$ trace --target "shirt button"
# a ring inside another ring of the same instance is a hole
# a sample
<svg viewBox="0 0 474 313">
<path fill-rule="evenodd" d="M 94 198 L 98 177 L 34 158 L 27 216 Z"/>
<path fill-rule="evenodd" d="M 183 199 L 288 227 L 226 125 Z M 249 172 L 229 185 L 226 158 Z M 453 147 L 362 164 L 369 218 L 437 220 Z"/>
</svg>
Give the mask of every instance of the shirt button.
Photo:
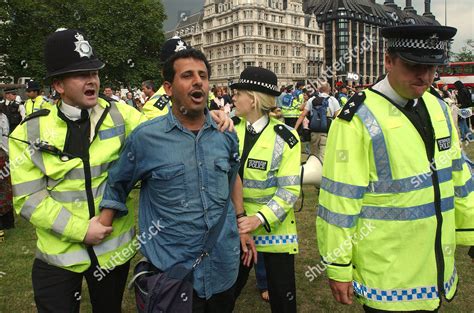
<svg viewBox="0 0 474 313">
<path fill-rule="evenodd" d="M 201 166 L 202 166 L 202 162 L 199 162 L 198 165 Z"/>
<path fill-rule="evenodd" d="M 205 187 L 204 186 L 200 189 L 205 190 Z"/>
</svg>

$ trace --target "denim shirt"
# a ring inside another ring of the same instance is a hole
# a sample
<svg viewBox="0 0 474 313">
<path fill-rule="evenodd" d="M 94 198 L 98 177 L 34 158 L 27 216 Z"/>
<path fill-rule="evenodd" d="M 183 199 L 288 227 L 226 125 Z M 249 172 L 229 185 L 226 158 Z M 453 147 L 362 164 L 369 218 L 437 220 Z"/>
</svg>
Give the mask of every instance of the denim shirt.
<svg viewBox="0 0 474 313">
<path fill-rule="evenodd" d="M 171 112 L 170 114 L 140 124 L 128 137 L 120 157 L 110 170 L 104 197 L 99 207 L 117 209 L 116 219 L 128 213 L 128 209 L 125 204 L 127 196 L 137 181 L 142 180 L 139 204 L 139 223 L 140 233 L 138 238 L 142 254 L 159 269 L 165 270 L 180 262 L 189 269 L 201 252 L 206 234 L 218 221 L 221 213 L 227 214 L 223 228 L 214 247 L 197 267 L 194 272 L 193 284 L 198 296 L 207 299 L 232 287 L 236 280 L 239 266 L 240 242 L 234 208 L 231 202 L 224 208 L 230 194 L 229 175 L 239 167 L 238 141 L 235 133 L 219 132 L 216 125 L 207 113 L 205 124 L 197 135 L 184 128 Z"/>
</svg>

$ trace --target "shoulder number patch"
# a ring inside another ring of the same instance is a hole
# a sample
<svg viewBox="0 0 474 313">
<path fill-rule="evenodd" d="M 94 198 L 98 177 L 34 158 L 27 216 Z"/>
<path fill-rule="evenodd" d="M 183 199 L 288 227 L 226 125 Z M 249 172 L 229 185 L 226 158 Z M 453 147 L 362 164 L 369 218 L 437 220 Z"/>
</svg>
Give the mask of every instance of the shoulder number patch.
<svg viewBox="0 0 474 313">
<path fill-rule="evenodd" d="M 354 94 L 347 102 L 342 109 L 338 117 L 347 121 L 351 121 L 358 109 L 363 103 L 366 97 L 365 93 L 364 92 L 361 92 Z"/>
<path fill-rule="evenodd" d="M 284 125 L 278 124 L 280 125 L 275 125 L 274 128 L 275 131 L 289 146 L 291 150 L 299 141 L 297 137 Z"/>
<path fill-rule="evenodd" d="M 159 99 L 154 103 L 154 107 L 158 108 L 159 110 L 163 110 L 165 106 L 166 106 L 170 99 L 170 97 L 168 95 L 164 94 L 165 95 L 161 95 Z"/>
</svg>

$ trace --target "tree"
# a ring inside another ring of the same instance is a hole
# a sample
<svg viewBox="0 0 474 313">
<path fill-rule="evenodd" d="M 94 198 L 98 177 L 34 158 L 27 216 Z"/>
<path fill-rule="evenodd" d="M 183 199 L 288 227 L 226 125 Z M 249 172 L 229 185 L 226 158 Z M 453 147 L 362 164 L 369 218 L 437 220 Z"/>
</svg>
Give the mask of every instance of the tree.
<svg viewBox="0 0 474 313">
<path fill-rule="evenodd" d="M 4 64 L 0 71 L 7 73 L 15 78 L 27 76 L 42 79 L 47 74 L 44 66 L 43 51 L 45 41 L 48 35 L 61 27 L 78 29 L 84 32 L 94 49 L 94 53 L 107 65 L 100 73 L 102 82 L 114 85 L 137 86 L 143 79 L 156 79 L 160 78 L 159 54 L 164 38 L 162 27 L 162 21 L 166 18 L 161 1 L 157 0 L 73 0 L 7 0 L 0 3 L 0 21 L 6 21 L 0 24 L 0 40 L 5 44 L 0 51 L 0 55 L 4 55 Z"/>
<path fill-rule="evenodd" d="M 460 52 L 456 53 L 454 53 L 454 58 L 455 62 L 473 62 L 474 60 L 474 52 L 473 54 L 474 40 L 470 39 L 466 41 L 467 45 L 461 48 Z"/>
</svg>

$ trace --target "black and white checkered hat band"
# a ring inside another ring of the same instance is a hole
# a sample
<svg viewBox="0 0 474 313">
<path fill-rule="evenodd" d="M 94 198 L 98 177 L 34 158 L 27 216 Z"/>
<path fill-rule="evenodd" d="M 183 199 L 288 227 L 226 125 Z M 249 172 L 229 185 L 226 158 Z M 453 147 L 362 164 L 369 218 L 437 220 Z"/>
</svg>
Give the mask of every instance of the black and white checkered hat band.
<svg viewBox="0 0 474 313">
<path fill-rule="evenodd" d="M 391 39 L 388 39 L 388 48 L 403 49 L 409 49 L 440 50 L 446 50 L 448 46 L 448 41 L 434 41 L 430 39 L 412 39 L 395 38 Z"/>
<path fill-rule="evenodd" d="M 251 84 L 264 87 L 268 89 L 273 90 L 278 92 L 279 90 L 278 86 L 272 84 L 255 81 L 246 79 L 241 79 L 240 78 L 239 83 L 247 84 Z"/>
</svg>

